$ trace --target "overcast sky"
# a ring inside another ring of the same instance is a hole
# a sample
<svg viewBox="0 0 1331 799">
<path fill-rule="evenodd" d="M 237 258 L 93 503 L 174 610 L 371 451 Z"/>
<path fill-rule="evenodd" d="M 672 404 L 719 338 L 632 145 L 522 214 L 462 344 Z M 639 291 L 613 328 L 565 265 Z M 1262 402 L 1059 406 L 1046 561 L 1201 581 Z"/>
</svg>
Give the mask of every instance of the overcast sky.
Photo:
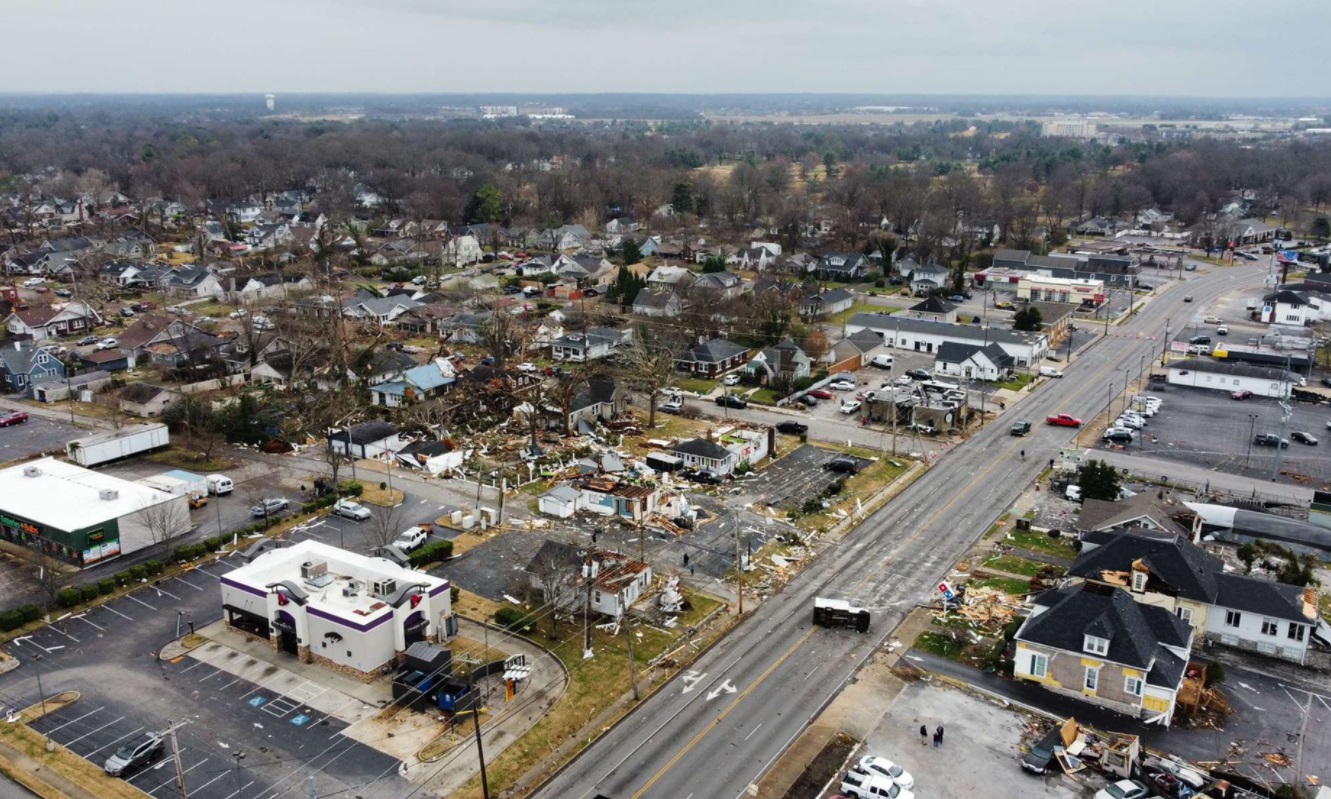
<svg viewBox="0 0 1331 799">
<path fill-rule="evenodd" d="M 1331 0 L 1112 0 L 450 0 L 100 0 L 12 0 L 4 4 L 5 41 L 0 50 L 0 92 L 826 92 L 1000 94 L 1133 94 L 1268 97 L 1329 95 L 1325 54 L 1331 27 Z"/>
</svg>

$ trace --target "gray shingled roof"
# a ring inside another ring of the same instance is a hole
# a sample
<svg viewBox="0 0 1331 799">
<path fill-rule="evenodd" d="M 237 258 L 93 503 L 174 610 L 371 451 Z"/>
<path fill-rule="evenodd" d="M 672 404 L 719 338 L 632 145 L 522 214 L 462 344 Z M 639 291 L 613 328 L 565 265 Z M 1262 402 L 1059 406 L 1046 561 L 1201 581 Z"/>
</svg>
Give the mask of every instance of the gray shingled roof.
<svg viewBox="0 0 1331 799">
<path fill-rule="evenodd" d="M 899 330 L 914 333 L 947 336 L 968 341 L 986 341 L 986 331 L 980 325 L 963 325 L 947 322 L 912 318 L 904 316 L 879 313 L 857 313 L 847 322 L 848 326 L 862 327 L 884 332 Z M 1030 345 L 1041 339 L 1041 335 L 993 327 L 989 327 L 987 333 L 988 342 Z"/>
<path fill-rule="evenodd" d="M 1213 604 L 1218 593 L 1216 577 L 1223 572 L 1223 562 L 1185 539 L 1174 535 L 1162 535 L 1148 531 L 1129 531 L 1114 536 L 1100 546 L 1080 554 L 1069 571 L 1069 575 L 1094 580 L 1102 580 L 1102 571 L 1129 572 L 1133 563 L 1140 560 L 1149 570 L 1148 589 L 1176 595 L 1208 604 Z"/>
<path fill-rule="evenodd" d="M 1163 646 L 1188 647 L 1191 631 L 1190 624 L 1162 608 L 1138 604 L 1125 590 L 1100 591 L 1081 586 L 1043 593 L 1035 603 L 1048 608 L 1027 620 L 1017 635 L 1017 639 L 1069 652 L 1084 652 L 1084 635 L 1091 634 L 1110 640 L 1106 657 L 1110 661 L 1141 669 L 1151 668 Z"/>
<path fill-rule="evenodd" d="M 675 446 L 674 451 L 681 453 L 718 460 L 724 460 L 731 452 L 717 443 L 705 439 L 699 438 L 681 442 Z"/>
</svg>

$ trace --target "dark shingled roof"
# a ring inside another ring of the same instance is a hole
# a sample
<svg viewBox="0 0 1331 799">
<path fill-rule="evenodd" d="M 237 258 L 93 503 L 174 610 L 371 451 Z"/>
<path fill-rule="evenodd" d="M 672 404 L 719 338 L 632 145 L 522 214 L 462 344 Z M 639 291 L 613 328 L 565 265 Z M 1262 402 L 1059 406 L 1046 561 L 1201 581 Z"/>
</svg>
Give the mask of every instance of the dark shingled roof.
<svg viewBox="0 0 1331 799">
<path fill-rule="evenodd" d="M 1208 604 L 1214 603 L 1218 593 L 1217 578 L 1223 571 L 1223 561 L 1183 538 L 1174 535 L 1142 530 L 1128 532 L 1115 536 L 1100 546 L 1080 554 L 1069 571 L 1070 576 L 1103 582 L 1102 572 L 1130 572 L 1133 563 L 1140 560 L 1149 570 L 1148 590 L 1173 595 Z"/>
<path fill-rule="evenodd" d="M 1303 600 L 1304 588 L 1241 575 L 1219 574 L 1215 576 L 1218 592 L 1215 604 L 1226 608 L 1257 613 L 1274 618 L 1311 624 L 1316 622 L 1303 614 Z"/>
<path fill-rule="evenodd" d="M 1017 635 L 1017 639 L 1069 652 L 1084 652 L 1085 635 L 1090 634 L 1110 640 L 1105 659 L 1135 668 L 1151 669 L 1164 645 L 1186 648 L 1190 642 L 1191 625 L 1163 608 L 1139 604 L 1124 590 L 1105 591 L 1074 586 L 1061 590 L 1047 592 L 1036 599 L 1036 604 L 1048 608 L 1027 620 Z"/>
<path fill-rule="evenodd" d="M 699 438 L 681 442 L 675 446 L 674 451 L 680 453 L 719 460 L 723 460 L 730 455 L 730 451 L 720 445 L 706 439 Z"/>
</svg>

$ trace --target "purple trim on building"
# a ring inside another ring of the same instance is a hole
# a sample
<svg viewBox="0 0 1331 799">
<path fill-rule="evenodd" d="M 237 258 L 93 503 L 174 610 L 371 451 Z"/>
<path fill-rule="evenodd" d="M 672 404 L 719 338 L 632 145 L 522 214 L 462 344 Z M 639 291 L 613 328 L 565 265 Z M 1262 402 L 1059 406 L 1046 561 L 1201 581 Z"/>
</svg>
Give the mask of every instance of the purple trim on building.
<svg viewBox="0 0 1331 799">
<path fill-rule="evenodd" d="M 446 580 L 441 584 L 430 591 L 428 595 L 432 598 L 446 591 L 450 590 L 451 586 L 450 581 Z"/>
<path fill-rule="evenodd" d="M 391 620 L 396 615 L 390 612 L 382 615 L 377 619 L 364 624 L 358 623 L 317 609 L 310 606 L 307 610 L 308 614 L 330 621 L 340 626 L 356 630 L 363 633 Z"/>
<path fill-rule="evenodd" d="M 269 592 L 254 588 L 223 576 L 220 580 L 222 584 L 253 595 L 261 597 L 267 597 Z"/>
</svg>

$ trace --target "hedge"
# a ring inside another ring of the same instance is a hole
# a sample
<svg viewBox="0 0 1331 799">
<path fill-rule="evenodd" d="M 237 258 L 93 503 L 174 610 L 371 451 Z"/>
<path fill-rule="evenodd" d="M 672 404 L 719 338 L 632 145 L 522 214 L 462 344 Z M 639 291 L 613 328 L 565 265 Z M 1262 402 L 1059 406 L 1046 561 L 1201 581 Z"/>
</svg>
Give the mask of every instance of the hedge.
<svg viewBox="0 0 1331 799">
<path fill-rule="evenodd" d="M 513 632 L 518 632 L 535 627 L 536 618 L 515 607 L 505 606 L 496 611 L 495 622 L 499 625 Z"/>
<path fill-rule="evenodd" d="M 11 609 L 0 613 L 0 631 L 5 632 L 16 630 L 25 624 L 41 619 L 42 611 L 37 605 L 25 605 L 18 608 Z"/>
<path fill-rule="evenodd" d="M 82 593 L 78 588 L 70 587 L 61 590 L 57 596 L 57 602 L 61 608 L 71 608 L 76 606 L 82 602 Z"/>
<path fill-rule="evenodd" d="M 418 567 L 433 562 L 445 560 L 451 557 L 454 542 L 447 540 L 427 544 L 409 555 L 410 565 Z"/>
</svg>

